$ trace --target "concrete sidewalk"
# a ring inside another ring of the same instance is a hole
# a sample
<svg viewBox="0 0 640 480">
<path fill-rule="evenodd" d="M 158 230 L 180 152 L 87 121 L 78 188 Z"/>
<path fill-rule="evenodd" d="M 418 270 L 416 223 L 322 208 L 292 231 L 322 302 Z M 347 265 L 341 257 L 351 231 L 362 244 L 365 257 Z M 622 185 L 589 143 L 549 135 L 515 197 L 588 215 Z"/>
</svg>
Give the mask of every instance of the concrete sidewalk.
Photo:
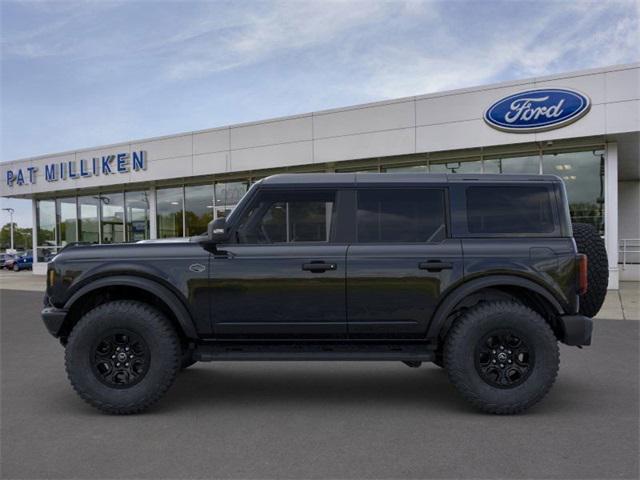
<svg viewBox="0 0 640 480">
<path fill-rule="evenodd" d="M 596 319 L 629 320 L 640 320 L 640 282 L 620 282 L 620 291 L 610 290 L 608 293 L 603 306 Z M 29 271 L 16 272 L 0 270 L 0 289 L 30 291 L 45 291 L 45 277 L 41 275 L 34 275 Z"/>
</svg>

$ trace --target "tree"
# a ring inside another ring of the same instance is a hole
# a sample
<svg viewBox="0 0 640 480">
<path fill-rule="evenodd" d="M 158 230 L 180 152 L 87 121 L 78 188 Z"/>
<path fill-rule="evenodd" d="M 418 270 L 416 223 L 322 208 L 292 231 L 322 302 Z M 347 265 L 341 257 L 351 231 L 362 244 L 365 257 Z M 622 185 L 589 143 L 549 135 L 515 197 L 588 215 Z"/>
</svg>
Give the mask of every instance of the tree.
<svg viewBox="0 0 640 480">
<path fill-rule="evenodd" d="M 18 250 L 30 250 L 32 247 L 32 228 L 19 227 L 14 221 L 14 248 Z M 3 250 L 10 248 L 10 224 L 8 221 L 0 230 L 0 248 Z"/>
</svg>

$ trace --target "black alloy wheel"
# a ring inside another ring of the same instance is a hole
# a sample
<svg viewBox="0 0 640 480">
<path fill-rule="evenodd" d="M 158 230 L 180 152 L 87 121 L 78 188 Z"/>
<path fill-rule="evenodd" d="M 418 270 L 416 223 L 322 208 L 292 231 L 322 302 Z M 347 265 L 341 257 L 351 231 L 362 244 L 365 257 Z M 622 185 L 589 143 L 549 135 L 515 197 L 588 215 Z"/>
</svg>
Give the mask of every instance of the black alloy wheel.
<svg viewBox="0 0 640 480">
<path fill-rule="evenodd" d="M 93 352 L 92 368 L 98 379 L 107 386 L 114 388 L 129 388 L 143 379 L 149 368 L 151 358 L 147 345 L 139 335 L 129 330 L 120 329 L 109 332 L 97 342 Z"/>
<path fill-rule="evenodd" d="M 521 334 L 510 330 L 498 330 L 485 335 L 477 345 L 475 354 L 476 368 L 481 378 L 490 385 L 500 388 L 513 388 L 523 383 L 528 377 L 534 366 L 534 353 Z"/>
</svg>

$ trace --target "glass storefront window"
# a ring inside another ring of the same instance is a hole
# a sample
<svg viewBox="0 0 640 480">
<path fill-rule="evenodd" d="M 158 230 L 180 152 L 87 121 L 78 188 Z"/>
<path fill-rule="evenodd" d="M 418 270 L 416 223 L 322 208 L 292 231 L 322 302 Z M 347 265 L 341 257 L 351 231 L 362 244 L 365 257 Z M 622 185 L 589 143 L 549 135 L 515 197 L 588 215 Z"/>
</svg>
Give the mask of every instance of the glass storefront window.
<svg viewBox="0 0 640 480">
<path fill-rule="evenodd" d="M 124 243 L 124 193 L 100 194 L 101 214 L 101 229 L 102 243 L 108 244 L 111 243 Z"/>
<path fill-rule="evenodd" d="M 428 169 L 427 165 L 414 165 L 412 166 L 385 167 L 384 171 L 388 173 L 427 173 Z"/>
<path fill-rule="evenodd" d="M 202 234 L 207 232 L 207 225 L 213 218 L 213 202 L 214 190 L 213 185 L 185 186 L 185 217 L 186 229 L 185 236 L 193 236 Z"/>
<path fill-rule="evenodd" d="M 39 200 L 37 203 L 37 245 L 44 248 L 37 248 L 38 261 L 47 261 L 49 256 L 54 252 L 50 247 L 55 247 L 57 243 L 56 238 L 56 203 L 52 200 Z"/>
<path fill-rule="evenodd" d="M 147 191 L 125 192 L 125 208 L 126 230 L 126 242 L 134 242 L 150 238 L 150 218 L 149 195 Z"/>
<path fill-rule="evenodd" d="M 158 238 L 184 237 L 183 224 L 183 187 L 176 187 L 174 188 L 165 188 L 156 190 L 157 208 L 157 220 Z"/>
<path fill-rule="evenodd" d="M 484 160 L 484 173 L 495 173 L 518 174 L 539 174 L 539 155 L 533 155 L 531 156 L 500 158 L 490 158 Z"/>
<path fill-rule="evenodd" d="M 429 161 L 429 169 L 431 173 L 482 173 L 482 163 L 479 159 L 475 160 L 445 161 Z"/>
<path fill-rule="evenodd" d="M 604 162 L 599 155 L 594 155 L 592 151 L 580 152 L 549 154 L 543 154 L 543 172 L 547 174 L 555 174 L 564 180 L 569 201 L 571 217 L 574 222 L 591 224 L 602 234 L 604 234 Z"/>
<path fill-rule="evenodd" d="M 74 197 L 56 199 L 58 219 L 57 225 L 59 233 L 59 245 L 64 246 L 70 243 L 77 241 L 77 212 L 76 197 Z"/>
<path fill-rule="evenodd" d="M 240 200 L 247 191 L 249 183 L 245 181 L 237 182 L 215 183 L 215 218 L 226 217 Z"/>
<path fill-rule="evenodd" d="M 83 197 L 78 197 L 78 230 L 79 234 L 78 238 L 80 242 L 99 243 L 99 219 L 98 214 L 99 200 L 99 196 L 85 196 Z"/>
</svg>

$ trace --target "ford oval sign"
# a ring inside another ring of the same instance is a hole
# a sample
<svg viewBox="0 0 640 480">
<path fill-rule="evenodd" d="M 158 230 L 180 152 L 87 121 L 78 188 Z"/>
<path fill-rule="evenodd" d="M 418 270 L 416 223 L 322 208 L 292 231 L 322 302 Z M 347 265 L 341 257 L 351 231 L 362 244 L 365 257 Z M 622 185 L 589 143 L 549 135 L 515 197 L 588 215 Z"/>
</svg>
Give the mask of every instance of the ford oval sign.
<svg viewBox="0 0 640 480">
<path fill-rule="evenodd" d="M 524 91 L 504 98 L 489 106 L 484 115 L 485 121 L 492 127 L 503 131 L 528 133 L 559 128 L 577 120 L 587 113 L 590 107 L 590 99 L 585 95 L 574 90 L 564 89 L 536 89 Z"/>
</svg>

